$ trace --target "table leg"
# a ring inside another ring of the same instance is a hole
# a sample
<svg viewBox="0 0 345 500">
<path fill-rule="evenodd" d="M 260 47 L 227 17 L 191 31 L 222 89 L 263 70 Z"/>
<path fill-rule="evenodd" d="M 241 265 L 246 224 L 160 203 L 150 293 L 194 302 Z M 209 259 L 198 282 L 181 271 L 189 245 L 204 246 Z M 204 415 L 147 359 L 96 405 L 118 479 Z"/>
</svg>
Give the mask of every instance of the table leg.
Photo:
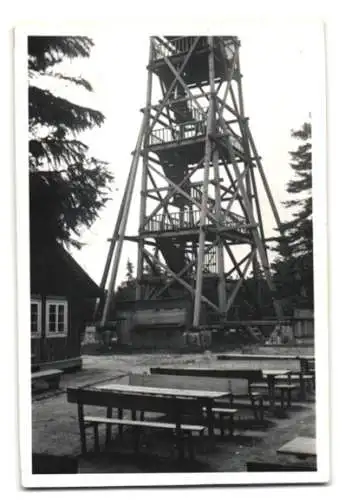
<svg viewBox="0 0 345 500">
<path fill-rule="evenodd" d="M 181 429 L 181 413 L 178 409 L 175 414 L 176 427 L 175 431 L 176 443 L 179 461 L 184 459 L 184 438 L 183 433 Z"/>
<path fill-rule="evenodd" d="M 206 408 L 207 412 L 207 416 L 208 430 L 209 437 L 213 437 L 214 435 L 214 415 L 212 411 L 212 402 L 208 402 Z"/>
<path fill-rule="evenodd" d="M 111 424 L 107 424 L 106 427 L 106 444 L 109 444 L 111 440 Z M 112 409 L 111 407 L 107 407 L 107 412 L 106 417 L 108 418 L 112 418 Z"/>
<path fill-rule="evenodd" d="M 100 451 L 99 436 L 98 425 L 96 422 L 94 425 L 94 436 L 95 452 L 99 452 Z"/>
<path fill-rule="evenodd" d="M 81 451 L 83 455 L 87 453 L 86 444 L 86 434 L 85 430 L 84 413 L 84 409 L 82 404 L 78 404 L 78 417 L 80 433 L 81 447 Z"/>
<path fill-rule="evenodd" d="M 119 425 L 118 430 L 119 438 L 121 439 L 123 435 L 123 425 Z M 118 419 L 123 419 L 123 410 L 122 408 L 118 408 Z"/>
<path fill-rule="evenodd" d="M 302 371 L 300 374 L 300 400 L 305 401 L 306 399 L 306 386 L 304 377 Z"/>
<path fill-rule="evenodd" d="M 269 402 L 271 410 L 272 411 L 274 412 L 275 408 L 275 403 L 274 384 L 274 377 L 268 375 L 267 378 L 268 386 L 268 390 Z"/>
</svg>

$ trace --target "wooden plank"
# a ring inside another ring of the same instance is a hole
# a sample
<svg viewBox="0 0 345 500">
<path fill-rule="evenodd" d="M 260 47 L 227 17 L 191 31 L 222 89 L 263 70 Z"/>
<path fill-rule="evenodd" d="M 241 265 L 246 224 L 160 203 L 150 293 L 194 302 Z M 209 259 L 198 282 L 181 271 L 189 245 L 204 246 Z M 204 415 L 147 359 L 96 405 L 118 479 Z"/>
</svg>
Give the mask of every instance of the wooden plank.
<svg viewBox="0 0 345 500">
<path fill-rule="evenodd" d="M 163 387 L 177 389 L 199 390 L 206 391 L 216 391 L 227 392 L 231 390 L 228 380 L 224 379 L 209 377 L 200 377 L 157 374 L 146 375 L 138 374 L 130 374 L 129 379 L 129 385 L 139 385 L 155 387 Z"/>
<path fill-rule="evenodd" d="M 53 370 L 48 370 L 40 371 L 32 373 L 31 378 L 32 379 L 41 379 L 59 376 L 60 376 L 64 373 L 60 370 L 55 370 L 51 369 Z"/>
<path fill-rule="evenodd" d="M 312 456 L 316 456 L 316 439 L 314 438 L 298 436 L 292 440 L 286 443 L 280 448 L 276 452 L 280 454 L 285 454 L 298 456 L 303 457 Z"/>
<path fill-rule="evenodd" d="M 112 391 L 116 393 L 131 394 L 155 395 L 160 396 L 162 395 L 167 396 L 191 398 L 204 398 L 208 399 L 219 398 L 229 395 L 227 391 L 209 391 L 193 389 L 186 389 L 180 388 L 176 389 L 167 387 L 134 386 L 134 385 L 106 384 L 108 385 L 95 386 L 95 390 L 99 389 L 107 391 Z"/>
<path fill-rule="evenodd" d="M 149 411 L 167 414 L 170 413 L 173 415 L 183 414 L 187 408 L 188 412 L 195 413 L 201 412 L 202 408 L 205 403 L 205 398 L 201 399 L 187 399 L 183 397 L 174 397 L 161 395 L 157 395 L 138 393 L 122 393 L 109 390 L 103 390 L 92 388 L 67 388 L 67 400 L 71 403 L 76 403 L 84 405 L 107 407 L 145 411 Z"/>
<path fill-rule="evenodd" d="M 176 424 L 174 423 L 167 422 L 147 421 L 120 419 L 85 416 L 85 423 L 93 423 L 116 424 L 133 426 L 142 427 L 154 428 L 167 429 L 176 429 Z M 200 432 L 206 428 L 200 425 L 186 424 L 181 424 L 181 429 L 188 431 L 195 431 Z"/>
<path fill-rule="evenodd" d="M 285 370 L 273 369 L 268 370 L 264 369 L 266 370 L 262 370 L 262 372 L 265 377 L 269 377 L 271 376 L 275 377 L 280 376 L 285 376 L 289 374 L 289 370 Z"/>
<path fill-rule="evenodd" d="M 287 355 L 265 354 L 240 354 L 234 353 L 232 354 L 226 354 L 218 355 L 217 358 L 219 360 L 234 360 L 238 359 L 257 360 L 269 360 L 273 359 L 282 360 L 298 360 L 300 356 L 294 355 Z"/>
<path fill-rule="evenodd" d="M 189 376 L 189 375 L 220 378 L 225 378 L 229 379 L 233 378 L 240 379 L 244 379 L 253 381 L 262 379 L 262 370 L 254 370 L 240 369 L 240 370 L 225 368 L 199 367 L 154 367 L 150 369 L 151 373 L 171 375 L 182 375 Z"/>
</svg>

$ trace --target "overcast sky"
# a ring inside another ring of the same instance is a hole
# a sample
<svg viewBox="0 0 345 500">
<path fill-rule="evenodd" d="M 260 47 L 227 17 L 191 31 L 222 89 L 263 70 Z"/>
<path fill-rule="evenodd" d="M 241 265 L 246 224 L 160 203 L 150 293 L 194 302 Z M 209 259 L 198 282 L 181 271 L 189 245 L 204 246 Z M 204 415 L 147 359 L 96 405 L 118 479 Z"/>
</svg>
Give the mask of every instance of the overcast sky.
<svg viewBox="0 0 345 500">
<path fill-rule="evenodd" d="M 245 111 L 250 120 L 250 127 L 268 180 L 282 220 L 289 216 L 280 203 L 287 199 L 285 187 L 292 174 L 288 152 L 297 146 L 291 139 L 291 129 L 299 128 L 307 119 L 312 110 L 315 82 L 316 47 L 321 47 L 317 38 L 321 34 L 310 24 L 251 24 L 240 24 L 237 29 L 231 28 L 227 34 L 238 36 L 241 42 L 240 58 Z M 72 250 L 72 254 L 96 282 L 100 282 L 109 245 L 107 240 L 112 234 L 131 161 L 131 153 L 134 149 L 142 116 L 139 110 L 145 103 L 149 37 L 147 33 L 136 29 L 131 34 L 123 27 L 116 30 L 116 34 L 108 30 L 96 30 L 89 33 L 95 44 L 90 58 L 83 61 L 63 64 L 66 71 L 76 74 L 80 73 L 92 84 L 94 91 L 92 95 L 64 88 L 58 88 L 61 93 L 81 104 L 85 104 L 103 112 L 107 120 L 101 128 L 90 131 L 82 137 L 90 147 L 92 154 L 108 162 L 115 178 L 112 188 L 112 198 L 91 229 L 83 232 L 82 239 L 86 246 L 81 250 Z M 139 189 L 135 190 L 126 234 L 138 234 Z M 117 284 L 124 278 L 127 257 L 136 263 L 136 244 L 125 242 L 122 261 L 120 266 Z M 267 202 L 264 198 L 261 203 L 263 214 L 266 236 L 273 236 L 274 221 Z"/>
</svg>

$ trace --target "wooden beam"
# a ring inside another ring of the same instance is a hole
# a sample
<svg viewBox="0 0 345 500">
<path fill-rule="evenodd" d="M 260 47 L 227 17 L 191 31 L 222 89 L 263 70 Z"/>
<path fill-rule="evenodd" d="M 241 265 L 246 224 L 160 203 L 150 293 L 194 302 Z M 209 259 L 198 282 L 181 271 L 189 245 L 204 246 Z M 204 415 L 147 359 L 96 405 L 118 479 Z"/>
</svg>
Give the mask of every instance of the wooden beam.
<svg viewBox="0 0 345 500">
<path fill-rule="evenodd" d="M 188 200 L 192 202 L 195 205 L 201 210 L 203 209 L 202 205 L 199 203 L 194 199 L 187 193 L 180 188 L 179 185 L 175 184 L 174 182 L 167 178 L 153 167 L 151 166 L 150 165 L 151 170 L 152 170 L 158 175 L 165 179 L 173 188 Z M 215 222 L 217 222 L 216 219 L 213 214 L 206 209 L 205 208 L 205 212 L 209 218 L 213 220 Z M 172 194 L 168 196 L 171 198 Z"/>
<path fill-rule="evenodd" d="M 187 174 L 182 180 L 179 184 L 178 186 L 173 183 L 166 178 L 163 174 L 159 172 L 151 165 L 150 166 L 151 170 L 155 172 L 169 183 L 169 185 L 173 184 L 177 187 L 172 189 L 164 199 L 163 202 L 158 205 L 150 214 L 146 216 L 145 222 L 145 226 L 159 211 L 163 206 L 164 205 L 168 204 L 170 199 L 171 199 L 180 188 L 193 174 L 197 168 L 198 164 L 194 169 L 189 170 Z"/>
<path fill-rule="evenodd" d="M 232 293 L 228 300 L 226 307 L 226 311 L 228 312 L 234 301 L 239 290 L 239 289 L 242 285 L 246 274 L 252 261 L 252 259 L 254 254 L 255 253 L 251 252 L 243 270 L 241 275 L 240 280 L 238 280 Z"/>
<path fill-rule="evenodd" d="M 198 248 L 198 255 L 196 277 L 196 283 L 194 307 L 193 318 L 193 326 L 198 327 L 200 322 L 201 302 L 203 279 L 205 232 L 204 228 L 206 220 L 206 216 L 210 213 L 207 209 L 208 194 L 209 174 L 210 165 L 212 154 L 212 146 L 210 136 L 213 132 L 215 127 L 215 106 L 214 93 L 215 89 L 214 84 L 214 52 L 213 37 L 208 37 L 209 53 L 208 59 L 209 69 L 209 76 L 211 96 L 209 104 L 207 119 L 207 129 L 205 149 L 204 177 L 202 203 L 200 207 L 200 228 Z M 213 220 L 217 223 L 217 219 L 212 216 Z"/>
<path fill-rule="evenodd" d="M 177 274 L 172 271 L 169 267 L 165 265 L 152 255 L 148 252 L 145 249 L 145 251 L 153 260 L 155 262 L 163 269 L 167 271 L 180 283 L 194 296 L 195 296 L 195 290 L 186 282 L 182 279 L 177 276 Z M 219 313 L 219 308 L 208 299 L 202 295 L 201 297 L 201 301 L 207 304 L 214 310 Z"/>
</svg>

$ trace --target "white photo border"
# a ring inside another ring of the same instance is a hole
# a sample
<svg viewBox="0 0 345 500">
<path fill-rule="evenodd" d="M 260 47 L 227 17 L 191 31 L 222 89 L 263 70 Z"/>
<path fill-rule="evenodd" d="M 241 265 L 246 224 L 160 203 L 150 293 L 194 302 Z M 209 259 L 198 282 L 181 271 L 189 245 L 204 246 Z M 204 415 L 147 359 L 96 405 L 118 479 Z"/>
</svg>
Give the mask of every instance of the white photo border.
<svg viewBox="0 0 345 500">
<path fill-rule="evenodd" d="M 31 414 L 30 354 L 30 335 L 28 331 L 30 323 L 29 236 L 28 206 L 29 202 L 29 188 L 27 170 L 28 150 L 27 55 L 27 36 L 40 34 L 69 35 L 90 35 L 97 28 L 97 24 L 33 25 L 18 27 L 15 32 L 15 113 L 16 165 L 17 303 L 19 387 L 19 439 L 22 486 L 26 488 L 39 488 L 127 486 L 159 486 L 273 484 L 314 484 L 327 482 L 330 476 L 329 457 L 330 432 L 329 428 L 328 291 L 327 256 L 327 181 L 326 126 L 326 77 L 324 27 L 322 21 L 304 21 L 310 23 L 317 36 L 319 46 L 315 48 L 315 60 L 313 64 L 315 75 L 315 86 L 311 89 L 314 105 L 312 111 L 314 238 L 315 314 L 315 351 L 317 367 L 316 402 L 316 424 L 318 463 L 318 472 L 288 473 L 247 473 L 157 474 L 130 474 L 111 474 L 50 475 L 40 476 L 31 474 L 32 419 Z M 157 32 L 176 32 L 189 34 L 189 26 L 193 25 L 193 31 L 213 35 L 237 32 L 237 25 L 248 21 L 236 21 L 233 17 L 211 18 L 202 21 L 186 17 L 183 21 L 177 19 L 155 18 L 150 22 L 142 23 L 141 19 L 131 19 L 130 29 L 146 32 L 148 36 Z M 114 20 L 108 28 L 114 30 Z"/>
</svg>

